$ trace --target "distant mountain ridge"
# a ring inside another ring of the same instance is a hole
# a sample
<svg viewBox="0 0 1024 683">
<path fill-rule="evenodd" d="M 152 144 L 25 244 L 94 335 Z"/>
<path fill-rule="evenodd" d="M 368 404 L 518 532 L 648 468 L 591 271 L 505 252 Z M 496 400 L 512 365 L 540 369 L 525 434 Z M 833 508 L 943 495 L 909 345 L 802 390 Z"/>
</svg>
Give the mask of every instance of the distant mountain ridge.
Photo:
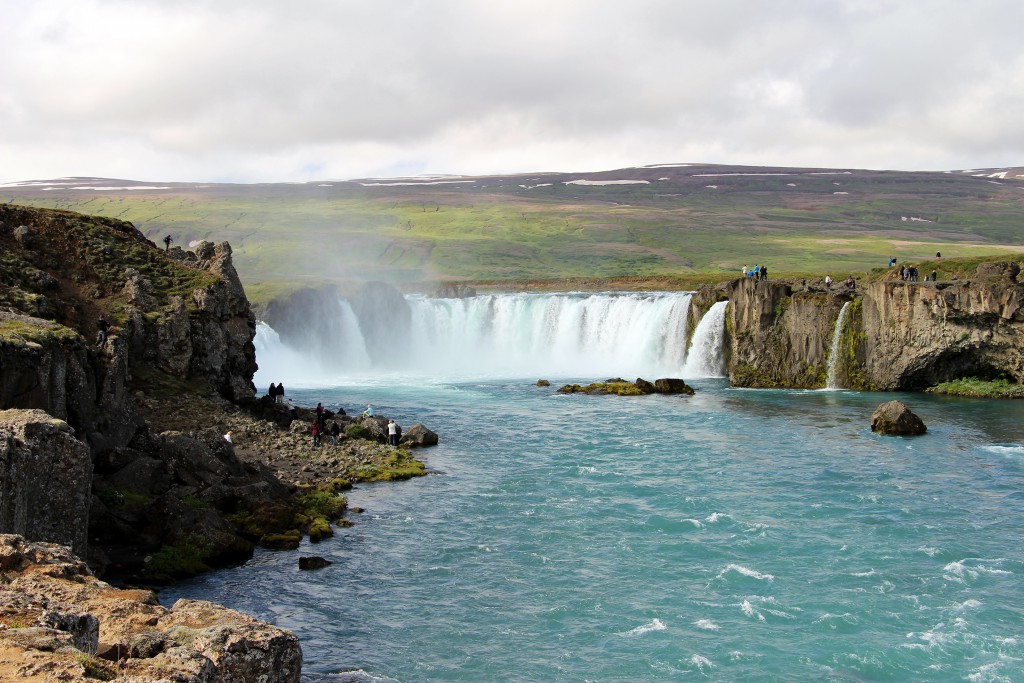
<svg viewBox="0 0 1024 683">
<path fill-rule="evenodd" d="M 1024 218 L 1024 167 L 987 168 L 940 172 L 738 166 L 668 163 L 595 172 L 544 172 L 486 176 L 434 176 L 250 184 L 137 181 L 83 177 L 20 182 L 0 186 L 0 202 L 66 209 L 131 221 L 153 242 L 170 233 L 175 244 L 228 240 L 233 245 L 236 265 L 248 287 L 377 280 L 407 285 L 448 280 L 500 280 L 738 272 L 742 265 L 768 262 L 775 272 L 860 271 L 887 265 L 889 257 L 918 260 L 939 252 L 966 257 L 1020 251 Z M 250 297 L 261 300 L 259 288 Z"/>
</svg>

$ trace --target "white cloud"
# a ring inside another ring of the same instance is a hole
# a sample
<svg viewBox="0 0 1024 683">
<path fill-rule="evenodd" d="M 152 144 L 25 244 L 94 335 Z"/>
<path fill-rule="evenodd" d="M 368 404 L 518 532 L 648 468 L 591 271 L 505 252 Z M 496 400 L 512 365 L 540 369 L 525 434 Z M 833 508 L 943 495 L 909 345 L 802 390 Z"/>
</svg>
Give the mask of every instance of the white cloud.
<svg viewBox="0 0 1024 683">
<path fill-rule="evenodd" d="M 0 8 L 5 34 L 0 50 L 0 174 L 0 181 L 75 175 L 96 175 L 157 180 L 297 180 L 434 173 L 493 173 L 548 170 L 581 171 L 670 162 L 706 162 L 831 167 L 922 169 L 1006 166 L 1024 164 L 1024 55 L 1019 54 L 1019 27 L 1024 24 L 1024 4 L 1014 0 L 903 2 L 884 0 L 683 3 L 666 0 L 516 0 L 438 0 L 401 3 L 251 0 L 14 0 Z"/>
</svg>

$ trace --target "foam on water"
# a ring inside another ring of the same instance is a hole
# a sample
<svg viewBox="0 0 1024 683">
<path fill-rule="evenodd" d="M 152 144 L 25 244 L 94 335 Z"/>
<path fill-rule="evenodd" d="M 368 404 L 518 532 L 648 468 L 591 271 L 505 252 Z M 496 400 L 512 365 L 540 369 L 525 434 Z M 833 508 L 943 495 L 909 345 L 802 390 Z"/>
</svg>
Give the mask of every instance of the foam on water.
<svg viewBox="0 0 1024 683">
<path fill-rule="evenodd" d="M 637 636 L 656 631 L 664 631 L 668 627 L 659 619 L 655 618 L 648 623 L 637 627 L 628 632 L 626 635 L 631 636 Z"/>
</svg>

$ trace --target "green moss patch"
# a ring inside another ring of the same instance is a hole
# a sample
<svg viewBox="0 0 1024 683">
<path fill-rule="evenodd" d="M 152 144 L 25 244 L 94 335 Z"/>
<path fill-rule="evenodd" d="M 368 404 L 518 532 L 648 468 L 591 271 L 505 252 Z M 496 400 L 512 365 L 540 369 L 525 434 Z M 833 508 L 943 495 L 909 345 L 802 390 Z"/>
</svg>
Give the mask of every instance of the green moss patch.
<svg viewBox="0 0 1024 683">
<path fill-rule="evenodd" d="M 970 378 L 963 378 L 940 384 L 927 390 L 932 393 L 964 397 L 995 398 L 1024 398 L 1024 385 L 1014 384 L 1005 379 L 985 380 L 972 377 Z"/>
</svg>

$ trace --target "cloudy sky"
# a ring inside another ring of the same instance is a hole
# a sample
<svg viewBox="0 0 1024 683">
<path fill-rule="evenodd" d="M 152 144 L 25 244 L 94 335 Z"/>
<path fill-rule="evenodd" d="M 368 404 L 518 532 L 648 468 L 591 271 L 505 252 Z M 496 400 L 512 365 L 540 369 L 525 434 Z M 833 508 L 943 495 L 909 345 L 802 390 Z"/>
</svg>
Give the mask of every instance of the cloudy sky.
<svg viewBox="0 0 1024 683">
<path fill-rule="evenodd" d="M 1024 166 L 1024 3 L 1020 0 L 382 0 L 0 0 L 0 182 L 84 175 L 159 181 L 295 181 L 414 175 L 604 170 L 628 166 L 678 162 L 932 170 Z"/>
</svg>

